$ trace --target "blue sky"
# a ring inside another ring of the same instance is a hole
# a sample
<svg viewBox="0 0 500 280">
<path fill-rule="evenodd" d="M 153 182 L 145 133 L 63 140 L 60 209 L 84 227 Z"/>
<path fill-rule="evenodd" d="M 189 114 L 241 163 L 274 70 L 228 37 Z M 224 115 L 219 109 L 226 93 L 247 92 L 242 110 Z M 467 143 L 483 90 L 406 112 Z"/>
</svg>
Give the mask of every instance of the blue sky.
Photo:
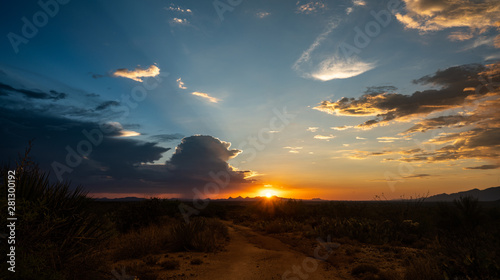
<svg viewBox="0 0 500 280">
<path fill-rule="evenodd" d="M 214 164 L 234 175 L 234 186 L 218 194 L 223 197 L 229 194 L 258 195 L 262 189 L 273 189 L 278 195 L 337 199 L 369 199 L 377 194 L 388 193 L 396 197 L 404 194 L 453 192 L 475 187 L 484 188 L 499 185 L 497 127 L 476 120 L 496 118 L 495 114 L 481 114 L 496 105 L 497 73 L 492 70 L 500 57 L 498 31 L 500 6 L 496 1 L 465 2 L 460 5 L 444 1 L 172 1 L 59 1 L 45 1 L 49 10 L 34 2 L 3 4 L 0 31 L 4 36 L 0 43 L 0 82 L 4 85 L 0 103 L 6 112 L 26 112 L 26 122 L 44 117 L 58 119 L 59 132 L 69 128 L 63 122 L 76 123 L 83 128 L 111 122 L 117 131 L 104 137 L 124 149 L 131 145 L 152 156 L 126 161 L 137 175 L 127 179 L 127 187 L 119 188 L 125 177 L 119 173 L 107 174 L 113 167 L 106 150 L 96 149 L 83 159 L 84 163 L 62 177 L 84 184 L 95 195 L 155 194 L 189 196 L 192 189 L 207 182 L 207 174 Z M 71 137 L 46 130 L 21 129 L 13 114 L 4 114 L 5 131 L 10 132 L 4 141 L 10 148 L 4 152 L 6 161 L 25 147 L 28 140 L 35 138 L 33 156 L 54 174 L 52 162 L 65 162 L 66 145 L 76 146 L 84 135 Z M 471 146 L 455 146 L 462 141 L 473 143 L 475 138 L 451 139 L 460 157 L 435 160 L 447 142 L 434 140 L 448 133 L 462 133 L 460 137 L 473 137 L 467 131 L 477 131 L 478 126 L 489 134 L 477 135 L 493 142 L 482 146 L 483 154 L 470 154 Z M 186 161 L 203 162 L 202 154 L 217 158 L 187 175 L 172 174 L 181 166 L 168 167 L 182 140 L 199 150 L 198 156 L 185 151 Z M 441 116 L 457 116 L 475 116 L 474 120 L 457 127 L 457 122 L 433 126 L 423 132 L 402 133 L 414 125 Z M 285 111 L 291 116 L 278 131 L 270 128 L 270 122 Z M 146 96 L 132 106 L 122 99 L 143 92 Z M 39 133 L 59 138 L 59 142 L 39 141 Z M 463 96 L 463 86 L 486 89 Z M 214 152 L 213 140 L 195 135 L 212 136 L 224 151 Z M 440 142 L 429 151 L 415 151 L 419 146 Z M 400 158 L 409 150 L 415 150 L 411 161 Z M 427 105 L 409 110 L 414 99 Z M 419 91 L 424 96 L 397 103 Z M 158 179 L 149 179 L 142 169 L 150 169 Z M 377 125 L 357 126 L 377 117 Z M 36 150 L 55 150 L 51 157 Z M 459 73 L 471 79 L 461 84 Z M 24 19 L 34 26 L 38 30 L 32 32 Z M 250 144 L 250 137 L 257 137 L 257 145 Z M 332 127 L 353 126 L 343 131 Z M 395 174 L 396 178 L 387 180 L 387 174 Z M 349 101 L 339 102 L 343 97 L 355 99 Z M 231 149 L 241 150 L 238 155 L 231 153 Z M 116 150 L 122 156 L 128 150 Z M 371 95 L 379 99 L 362 98 Z"/>
</svg>

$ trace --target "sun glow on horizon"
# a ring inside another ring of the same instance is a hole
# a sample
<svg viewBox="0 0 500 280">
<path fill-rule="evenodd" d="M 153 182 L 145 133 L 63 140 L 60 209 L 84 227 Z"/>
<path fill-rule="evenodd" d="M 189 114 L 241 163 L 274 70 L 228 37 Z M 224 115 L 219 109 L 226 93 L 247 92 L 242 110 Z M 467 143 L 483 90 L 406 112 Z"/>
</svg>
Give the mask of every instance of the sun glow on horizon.
<svg viewBox="0 0 500 280">
<path fill-rule="evenodd" d="M 272 185 L 264 185 L 264 188 L 260 190 L 260 196 L 261 196 L 265 197 L 270 198 L 274 196 L 277 196 L 278 194 L 276 190 L 274 190 Z"/>
</svg>

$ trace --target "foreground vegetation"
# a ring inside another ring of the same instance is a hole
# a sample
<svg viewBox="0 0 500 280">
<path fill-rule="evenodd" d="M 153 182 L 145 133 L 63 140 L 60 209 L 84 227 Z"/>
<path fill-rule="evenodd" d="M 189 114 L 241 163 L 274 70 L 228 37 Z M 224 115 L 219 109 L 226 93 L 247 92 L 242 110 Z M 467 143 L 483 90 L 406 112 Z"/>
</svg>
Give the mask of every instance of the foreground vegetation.
<svg viewBox="0 0 500 280">
<path fill-rule="evenodd" d="M 118 270 L 116 263 L 129 259 L 141 259 L 127 268 L 127 272 L 141 280 L 156 279 L 155 270 L 177 269 L 180 262 L 169 258 L 167 253 L 188 251 L 215 252 L 222 250 L 228 241 L 228 229 L 221 220 L 230 220 L 274 236 L 312 256 L 311 245 L 318 238 L 342 244 L 342 250 L 326 259 L 333 267 L 351 266 L 351 278 L 356 279 L 500 279 L 500 203 L 481 203 L 469 197 L 464 197 L 451 203 L 426 203 L 424 198 L 393 201 L 353 202 L 305 202 L 293 200 L 265 199 L 255 202 L 213 202 L 189 223 L 185 223 L 179 211 L 179 201 L 152 199 L 136 202 L 99 202 L 88 198 L 81 188 L 72 189 L 67 183 L 49 183 L 48 176 L 26 157 L 16 165 L 17 182 L 16 199 L 19 222 L 17 228 L 17 279 L 110 279 L 112 269 Z M 401 263 L 403 270 L 383 268 L 370 260 L 366 248 L 376 248 L 382 255 Z M 0 188 L 2 192 L 1 203 L 5 205 L 7 179 L 3 178 Z M 1 210 L 0 219 L 5 221 L 7 212 L 5 208 Z M 191 260 L 193 266 L 204 262 L 199 259 Z M 6 271 L 4 260 L 1 270 Z M 9 167 L 4 167 L 4 175 Z"/>
</svg>

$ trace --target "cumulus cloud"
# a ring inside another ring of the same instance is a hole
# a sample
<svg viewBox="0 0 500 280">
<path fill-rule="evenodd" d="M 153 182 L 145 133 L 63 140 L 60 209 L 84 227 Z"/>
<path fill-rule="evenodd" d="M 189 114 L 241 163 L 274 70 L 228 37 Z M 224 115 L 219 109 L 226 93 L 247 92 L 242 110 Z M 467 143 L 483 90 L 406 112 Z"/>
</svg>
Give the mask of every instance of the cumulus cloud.
<svg viewBox="0 0 500 280">
<path fill-rule="evenodd" d="M 187 88 L 184 83 L 185 82 L 182 82 L 181 78 L 179 78 L 175 81 L 178 83 L 178 87 L 181 89 L 187 89 Z"/>
<path fill-rule="evenodd" d="M 306 130 L 310 132 L 315 132 L 320 128 L 318 127 L 308 127 Z"/>
<path fill-rule="evenodd" d="M 475 1 L 470 0 L 456 1 L 452 1 L 442 0 L 438 1 L 428 0 L 404 0 L 406 9 L 406 14 L 398 13 L 395 17 L 407 28 L 416 29 L 422 32 L 435 31 L 451 28 L 460 28 L 465 29 L 456 33 L 452 33 L 449 38 L 453 40 L 466 40 L 472 38 L 474 34 L 484 33 L 488 29 L 498 27 L 498 22 L 500 22 L 500 2 L 495 0 Z"/>
<path fill-rule="evenodd" d="M 139 82 L 143 82 L 144 81 L 140 78 L 147 77 L 155 77 L 159 75 L 160 73 L 160 67 L 159 69 L 156 65 L 152 65 L 145 69 L 143 69 L 138 67 L 133 70 L 129 70 L 124 68 L 116 70 L 113 74 L 113 76 L 118 77 L 122 77 L 131 79 Z"/>
<path fill-rule="evenodd" d="M 192 91 L 192 95 L 198 96 L 208 100 L 210 102 L 214 103 L 218 103 L 220 100 L 217 98 L 213 97 L 206 93 L 200 92 L 195 92 L 197 91 L 193 92 Z"/>
<path fill-rule="evenodd" d="M 376 117 L 356 126 L 359 128 L 363 128 L 367 129 L 379 125 L 384 125 L 391 121 L 406 121 L 414 117 L 419 117 L 427 115 L 433 112 L 445 111 L 449 109 L 461 107 L 468 98 L 485 95 L 488 91 L 484 86 L 484 82 L 481 80 L 486 70 L 484 66 L 476 64 L 457 66 L 444 70 L 437 71 L 434 75 L 423 77 L 414 81 L 415 84 L 420 84 L 441 87 L 437 89 L 430 89 L 422 91 L 417 91 L 410 95 L 405 95 L 398 93 L 385 91 L 367 93 L 358 98 L 350 98 L 344 97 L 334 102 L 330 101 L 323 101 L 317 106 L 314 109 L 331 114 L 341 116 L 355 116 L 359 117 L 374 116 Z M 467 88 L 473 88 L 479 90 L 468 91 Z"/>
<path fill-rule="evenodd" d="M 211 136 L 205 135 L 194 135 L 183 139 L 176 149 L 170 160 L 165 163 L 168 170 L 172 175 L 168 178 L 168 182 L 175 183 L 191 188 L 196 187 L 203 187 L 205 183 L 214 182 L 221 180 L 228 183 L 229 188 L 237 187 L 241 184 L 252 182 L 247 179 L 253 173 L 250 171 L 241 171 L 229 165 L 227 161 L 235 157 L 243 151 L 236 149 L 230 149 L 231 143 L 223 141 Z"/>
<path fill-rule="evenodd" d="M 175 18 L 171 19 L 170 24 L 173 25 L 188 25 L 189 23 L 190 22 L 186 19 L 173 17 Z"/>
<path fill-rule="evenodd" d="M 163 8 L 168 11 L 171 11 L 179 13 L 184 13 L 191 14 L 192 12 L 192 10 L 188 9 L 181 8 L 181 7 L 177 5 L 172 4 L 168 7 Z"/>
<path fill-rule="evenodd" d="M 433 75 L 423 77 L 414 81 L 414 83 L 435 86 L 439 88 L 415 92 L 411 95 L 403 95 L 398 93 L 374 92 L 365 94 L 359 98 L 342 98 L 335 102 L 324 101 L 315 109 L 336 115 L 353 116 L 376 116 L 356 127 L 361 128 L 369 128 L 379 125 L 387 125 L 391 122 L 406 122 L 411 119 L 415 122 L 411 127 L 401 133 L 396 137 L 377 137 L 378 142 L 390 142 L 398 140 L 411 140 L 410 135 L 417 133 L 422 133 L 439 129 L 448 129 L 452 132 L 442 132 L 434 136 L 422 145 L 428 148 L 414 148 L 397 152 L 401 157 L 397 159 L 386 159 L 407 162 L 441 162 L 455 160 L 477 159 L 497 162 L 495 165 L 487 164 L 482 169 L 498 165 L 500 152 L 500 63 L 485 65 L 467 65 L 451 67 L 442 71 L 438 71 Z M 362 156 L 369 156 L 369 153 L 362 153 Z"/>
<path fill-rule="evenodd" d="M 300 2 L 297 2 L 297 5 L 299 5 L 296 10 L 296 13 L 303 14 L 311 14 L 316 13 L 322 11 L 326 9 L 326 5 L 323 3 L 318 1 L 316 2 L 311 2 L 304 4 L 300 5 L 299 6 Z"/>
</svg>

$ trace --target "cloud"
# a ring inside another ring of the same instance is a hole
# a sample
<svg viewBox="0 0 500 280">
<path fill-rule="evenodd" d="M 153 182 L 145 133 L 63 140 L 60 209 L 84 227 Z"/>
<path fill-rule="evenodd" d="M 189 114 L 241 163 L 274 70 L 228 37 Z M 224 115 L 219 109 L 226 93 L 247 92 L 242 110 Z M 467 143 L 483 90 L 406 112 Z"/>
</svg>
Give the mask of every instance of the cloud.
<svg viewBox="0 0 500 280">
<path fill-rule="evenodd" d="M 178 87 L 181 89 L 187 89 L 187 88 L 184 84 L 184 82 L 182 82 L 181 78 L 179 78 L 175 81 L 178 83 Z"/>
<path fill-rule="evenodd" d="M 452 41 L 463 41 L 468 40 L 474 37 L 474 35 L 473 34 L 469 32 L 458 31 L 456 32 L 452 32 L 449 36 L 448 34 L 448 39 L 450 39 Z"/>
<path fill-rule="evenodd" d="M 161 158 L 161 154 L 169 149 L 161 147 L 152 142 L 144 142 L 127 138 L 116 137 L 126 133 L 118 123 L 100 124 L 95 122 L 70 119 L 58 116 L 49 116 L 43 112 L 31 111 L 15 111 L 4 108 L 0 111 L 0 119 L 3 125 L 4 136 L 0 138 L 0 152 L 3 160 L 16 159 L 17 153 L 23 151 L 29 140 L 34 139 L 34 144 L 31 156 L 43 169 L 51 172 L 55 179 L 56 172 L 53 168 L 53 163 L 58 162 L 73 171 L 60 174 L 63 179 L 83 184 L 90 189 L 98 190 L 105 177 L 113 178 L 117 180 L 128 178 L 133 178 L 138 175 L 135 166 L 142 163 L 152 162 Z M 67 163 L 68 157 L 73 163 L 70 167 Z M 85 135 L 92 135 L 93 142 Z M 108 133 L 103 132 L 102 127 L 105 127 Z M 89 153 L 84 155 L 80 152 Z"/>
<path fill-rule="evenodd" d="M 270 16 L 271 14 L 270 12 L 260 11 L 262 12 L 257 12 L 256 15 L 257 17 L 262 18 Z"/>
<path fill-rule="evenodd" d="M 330 134 L 331 135 L 316 135 L 315 134 L 314 139 L 325 140 L 329 141 L 329 140 L 334 138 L 337 136 L 334 136 Z"/>
<path fill-rule="evenodd" d="M 120 104 L 119 102 L 115 101 L 106 101 L 104 102 L 103 102 L 96 107 L 95 110 L 98 111 L 104 110 L 110 107 L 119 106 Z"/>
<path fill-rule="evenodd" d="M 296 12 L 296 13 L 303 14 L 311 14 L 316 13 L 322 11 L 326 9 L 326 5 L 324 3 L 320 2 L 308 2 L 310 3 L 303 4 L 297 7 Z M 299 3 L 300 2 L 297 2 L 297 6 Z"/>
<path fill-rule="evenodd" d="M 155 77 L 159 75 L 160 74 L 160 70 L 156 65 L 152 65 L 146 69 L 142 69 L 138 67 L 133 70 L 124 69 L 120 69 L 116 70 L 113 74 L 113 76 L 118 77 L 122 77 L 131 79 L 139 82 L 143 82 L 142 77 Z"/>
<path fill-rule="evenodd" d="M 385 143 L 391 143 L 395 141 L 395 140 L 399 140 L 402 138 L 400 137 L 377 137 L 378 142 Z"/>
<path fill-rule="evenodd" d="M 460 107 L 470 98 L 484 95 L 489 92 L 485 87 L 481 77 L 485 75 L 486 67 L 478 64 L 471 64 L 469 65 L 455 66 L 444 70 L 440 70 L 431 76 L 425 76 L 414 81 L 413 83 L 440 87 L 437 89 L 430 89 L 422 91 L 417 91 L 410 95 L 405 95 L 397 93 L 385 91 L 367 93 L 358 98 L 350 98 L 344 97 L 334 102 L 330 101 L 323 101 L 317 106 L 314 109 L 331 114 L 341 116 L 356 116 L 360 117 L 373 116 L 376 117 L 356 126 L 359 128 L 368 129 L 375 126 L 384 125 L 391 121 L 406 121 L 414 117 L 424 116 L 434 112 L 438 112 Z M 473 88 L 479 90 L 469 91 L 463 91 L 468 88 Z"/>
<path fill-rule="evenodd" d="M 189 21 L 186 19 L 179 18 L 173 17 L 175 18 L 171 19 L 170 24 L 173 25 L 189 25 Z"/>
<path fill-rule="evenodd" d="M 187 188 L 190 192 L 192 188 L 197 187 L 203 190 L 204 184 L 217 182 L 219 180 L 225 181 L 230 189 L 238 188 L 241 184 L 250 183 L 251 181 L 247 179 L 253 173 L 250 171 L 240 171 L 229 165 L 227 161 L 235 157 L 243 151 L 235 149 L 230 149 L 231 143 L 223 141 L 211 136 L 205 135 L 195 135 L 183 139 L 176 149 L 170 160 L 166 162 L 166 167 L 172 175 L 167 182 L 179 184 Z"/>
<path fill-rule="evenodd" d="M 206 99 L 210 102 L 214 103 L 218 103 L 220 100 L 214 97 L 213 97 L 206 93 L 200 92 L 195 92 L 197 91 L 193 92 L 192 91 L 192 95 L 198 96 Z"/>
<path fill-rule="evenodd" d="M 138 132 L 134 131 L 123 130 L 118 133 L 120 134 L 116 136 L 120 137 L 132 137 L 142 135 Z"/>
<path fill-rule="evenodd" d="M 341 79 L 350 78 L 361 74 L 374 68 L 376 64 L 373 62 L 365 62 L 355 55 L 347 56 L 339 53 L 339 48 L 335 48 L 337 51 L 333 53 L 324 53 L 313 55 L 322 42 L 326 40 L 329 34 L 336 28 L 337 23 L 332 21 L 327 24 L 325 29 L 302 54 L 293 65 L 292 69 L 299 73 L 304 77 L 322 81 L 328 81 L 334 79 Z"/>
<path fill-rule="evenodd" d="M 419 179 L 431 176 L 433 175 L 427 174 L 414 174 L 416 175 L 412 175 L 401 177 L 404 179 Z"/>
<path fill-rule="evenodd" d="M 370 63 L 361 61 L 360 59 L 355 57 L 345 58 L 339 55 L 333 55 L 333 56 L 324 60 L 318 65 L 317 69 L 313 71 L 310 75 L 312 78 L 323 81 L 328 81 L 334 79 L 344 79 L 353 77 L 361 74 L 374 68 L 376 63 Z"/>
<path fill-rule="evenodd" d="M 252 171 L 240 171 L 228 164 L 228 160 L 237 156 L 242 151 L 230 148 L 230 144 L 213 137 L 197 135 L 184 138 L 171 158 L 164 164 L 156 163 L 169 148 L 160 147 L 157 143 L 138 140 L 131 138 L 132 131 L 122 129 L 119 123 L 100 124 L 96 122 L 73 120 L 58 116 L 49 116 L 40 112 L 12 110 L 1 108 L 0 112 L 3 134 L 0 140 L 0 152 L 2 162 L 17 159 L 17 153 L 24 150 L 29 140 L 34 139 L 34 144 L 31 155 L 44 171 L 51 171 L 51 179 L 56 180 L 57 173 L 53 167 L 54 161 L 67 167 L 71 171 L 58 174 L 65 180 L 70 180 L 75 184 L 80 184 L 92 194 L 107 193 L 176 194 L 174 196 L 193 197 L 193 188 L 199 188 L 203 193 L 203 187 L 210 182 L 219 184 L 221 179 L 228 184 L 221 192 L 240 190 L 245 184 L 253 182 L 247 178 L 252 175 Z M 152 136 L 152 138 L 159 140 L 179 139 L 180 135 L 176 134 Z M 105 132 L 101 127 L 106 127 L 109 133 Z M 68 157 L 73 164 L 68 166 Z"/>
<path fill-rule="evenodd" d="M 485 65 L 465 65 L 452 67 L 418 79 L 413 83 L 435 86 L 439 88 L 414 92 L 412 95 L 403 95 L 398 93 L 372 92 L 364 95 L 359 98 L 342 98 L 335 102 L 324 101 L 315 109 L 336 115 L 359 116 L 374 116 L 376 117 L 360 124 L 357 128 L 368 128 L 379 125 L 387 125 L 391 122 L 406 122 L 413 120 L 411 127 L 400 133 L 398 137 L 378 137 L 377 141 L 391 142 L 397 140 L 410 140 L 409 135 L 440 129 L 447 129 L 451 132 L 441 132 L 422 144 L 426 148 L 420 147 L 397 152 L 401 157 L 397 159 L 390 159 L 405 162 L 440 162 L 469 159 L 492 161 L 498 161 L 500 153 L 500 63 Z"/>
<path fill-rule="evenodd" d="M 466 40 L 472 38 L 472 34 L 480 34 L 491 28 L 496 28 L 500 19 L 500 2 L 494 0 L 478 1 L 465 0 L 459 1 L 404 0 L 406 9 L 406 14 L 397 13 L 396 18 L 407 28 L 412 29 L 416 29 L 422 32 L 437 31 L 452 28 L 462 28 L 461 33 L 452 33 L 450 39 L 455 40 Z"/>
<path fill-rule="evenodd" d="M 483 165 L 479 166 L 469 167 L 462 168 L 465 170 L 487 170 L 496 169 L 500 168 L 500 165 Z"/>
<path fill-rule="evenodd" d="M 174 11 L 172 12 L 182 13 L 191 14 L 192 12 L 192 10 L 188 9 L 184 9 L 177 5 L 172 4 L 168 7 L 163 8 L 168 11 Z"/>
<path fill-rule="evenodd" d="M 352 2 L 353 6 L 346 8 L 346 14 L 348 15 L 353 11 L 356 6 L 365 6 L 366 4 L 366 2 L 362 0 L 353 0 Z"/>
<path fill-rule="evenodd" d="M 11 86 L 6 84 L 0 83 L 0 96 L 8 96 L 14 94 L 21 94 L 24 98 L 29 99 L 50 100 L 55 101 L 67 98 L 67 93 L 60 92 L 53 90 L 46 91 L 36 90 L 32 90 L 15 88 Z"/>
<path fill-rule="evenodd" d="M 289 153 L 298 153 L 300 152 L 298 151 L 303 149 L 303 147 L 296 147 L 286 146 L 288 147 L 283 147 L 284 149 L 288 149 L 289 151 Z"/>
<path fill-rule="evenodd" d="M 312 132 L 316 132 L 319 128 L 320 127 L 309 127 L 305 130 Z"/>
<path fill-rule="evenodd" d="M 353 128 L 353 126 L 343 125 L 344 126 L 331 127 L 331 129 L 340 131 L 350 129 L 348 128 Z"/>
<path fill-rule="evenodd" d="M 149 137 L 152 139 L 158 142 L 169 142 L 175 140 L 182 139 L 184 136 L 182 134 L 176 133 L 174 134 L 163 134 L 153 135 Z"/>
</svg>

